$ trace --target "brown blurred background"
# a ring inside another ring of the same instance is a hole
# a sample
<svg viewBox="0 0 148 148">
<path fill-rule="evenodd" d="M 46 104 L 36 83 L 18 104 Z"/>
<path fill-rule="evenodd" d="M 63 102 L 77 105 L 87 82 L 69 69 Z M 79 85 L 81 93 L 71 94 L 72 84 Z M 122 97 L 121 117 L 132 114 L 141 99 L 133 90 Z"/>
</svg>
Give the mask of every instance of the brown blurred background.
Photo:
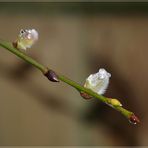
<svg viewBox="0 0 148 148">
<path fill-rule="evenodd" d="M 19 30 L 27 28 L 35 28 L 39 33 L 39 40 L 27 53 L 42 63 L 80 83 L 83 84 L 87 76 L 91 73 L 95 73 L 102 67 L 112 74 L 110 84 L 105 96 L 119 98 L 124 106 L 137 114 L 141 118 L 141 123 L 135 126 L 131 124 L 119 113 L 95 99 L 88 101 L 81 98 L 78 92 L 71 87 L 61 82 L 59 84 L 50 82 L 37 70 L 4 49 L 0 48 L 0 119 L 0 145 L 94 145 L 148 145 L 147 137 L 148 133 L 148 118 L 147 114 L 148 110 L 147 103 L 148 92 L 147 90 L 148 76 L 148 3 L 68 3 L 0 3 L 0 38 L 10 41 L 14 41 L 17 37 Z"/>
</svg>

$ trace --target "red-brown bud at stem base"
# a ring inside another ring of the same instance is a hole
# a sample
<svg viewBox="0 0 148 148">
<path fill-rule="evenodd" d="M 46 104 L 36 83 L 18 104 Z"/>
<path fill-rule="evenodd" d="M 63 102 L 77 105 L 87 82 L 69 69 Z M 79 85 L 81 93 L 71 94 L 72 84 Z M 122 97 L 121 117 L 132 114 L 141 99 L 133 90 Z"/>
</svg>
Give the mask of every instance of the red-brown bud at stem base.
<svg viewBox="0 0 148 148">
<path fill-rule="evenodd" d="M 138 117 L 133 114 L 129 117 L 129 122 L 133 124 L 135 124 L 140 123 L 140 119 L 139 121 Z"/>
<path fill-rule="evenodd" d="M 17 48 L 17 42 L 15 41 L 16 42 L 12 42 L 13 47 L 16 48 Z"/>
<path fill-rule="evenodd" d="M 82 91 L 81 90 L 80 94 L 84 99 L 88 100 L 92 98 L 92 96 L 91 96 L 86 93 Z"/>
</svg>

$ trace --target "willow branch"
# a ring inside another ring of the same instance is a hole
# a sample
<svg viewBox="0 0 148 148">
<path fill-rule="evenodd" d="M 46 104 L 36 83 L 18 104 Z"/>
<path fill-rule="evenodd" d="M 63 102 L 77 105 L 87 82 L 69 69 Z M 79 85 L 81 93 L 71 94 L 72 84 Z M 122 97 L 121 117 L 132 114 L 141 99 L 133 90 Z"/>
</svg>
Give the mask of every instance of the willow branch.
<svg viewBox="0 0 148 148">
<path fill-rule="evenodd" d="M 101 95 L 99 95 L 93 91 L 84 87 L 83 86 L 68 78 L 58 73 L 57 73 L 49 68 L 41 64 L 35 60 L 19 50 L 13 47 L 11 43 L 4 41 L 0 41 L 0 46 L 6 49 L 22 59 L 35 67 L 39 70 L 50 80 L 56 82 L 60 81 L 59 80 L 64 82 L 78 90 L 79 92 L 83 92 L 97 99 L 111 107 L 117 111 L 118 111 L 127 118 L 130 122 L 134 124 L 139 123 L 139 119 L 136 117 L 134 113 L 126 109 L 121 106 L 117 106 L 113 104 L 110 102 L 110 98 L 105 97 Z"/>
</svg>

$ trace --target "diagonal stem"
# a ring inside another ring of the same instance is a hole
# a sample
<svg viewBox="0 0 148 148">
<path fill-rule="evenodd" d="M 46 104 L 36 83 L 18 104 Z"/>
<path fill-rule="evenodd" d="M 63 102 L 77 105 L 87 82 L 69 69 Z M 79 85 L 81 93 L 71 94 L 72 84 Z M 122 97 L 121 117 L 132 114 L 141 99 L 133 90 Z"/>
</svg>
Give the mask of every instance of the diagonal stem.
<svg viewBox="0 0 148 148">
<path fill-rule="evenodd" d="M 84 92 L 89 95 L 97 99 L 98 99 L 104 103 L 110 106 L 114 109 L 118 111 L 126 117 L 131 123 L 135 124 L 140 122 L 138 118 L 134 115 L 134 113 L 126 109 L 121 106 L 117 106 L 112 104 L 110 104 L 110 99 L 101 95 L 99 95 L 91 90 L 86 88 L 85 88 L 79 84 L 72 80 L 58 73 L 56 73 L 57 76 L 59 80 L 63 81 L 64 82 L 78 90 L 80 92 Z M 49 70 L 50 69 L 46 67 L 35 60 L 24 53 L 18 50 L 11 45 L 13 44 L 5 41 L 0 41 L 0 46 L 6 49 L 22 59 L 32 65 L 38 69 L 46 76 L 46 74 Z"/>
</svg>

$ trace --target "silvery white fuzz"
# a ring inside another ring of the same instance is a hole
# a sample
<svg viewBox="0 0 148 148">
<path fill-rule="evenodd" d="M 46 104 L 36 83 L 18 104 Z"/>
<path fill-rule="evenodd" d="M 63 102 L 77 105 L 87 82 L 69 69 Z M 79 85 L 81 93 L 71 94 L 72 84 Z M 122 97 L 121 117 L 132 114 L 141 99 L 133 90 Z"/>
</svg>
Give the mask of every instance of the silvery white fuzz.
<svg viewBox="0 0 148 148">
<path fill-rule="evenodd" d="M 97 73 L 93 74 L 92 74 L 87 78 L 85 82 L 84 87 L 92 90 L 100 95 L 104 94 L 107 88 L 109 83 L 109 79 L 111 76 L 112 75 L 105 70 L 106 69 L 101 68 Z"/>
<path fill-rule="evenodd" d="M 34 43 L 38 40 L 38 32 L 34 29 L 21 29 L 19 34 L 18 37 L 17 42 L 16 40 L 17 46 L 17 48 L 20 49 L 26 50 L 27 48 L 31 48 Z"/>
</svg>

